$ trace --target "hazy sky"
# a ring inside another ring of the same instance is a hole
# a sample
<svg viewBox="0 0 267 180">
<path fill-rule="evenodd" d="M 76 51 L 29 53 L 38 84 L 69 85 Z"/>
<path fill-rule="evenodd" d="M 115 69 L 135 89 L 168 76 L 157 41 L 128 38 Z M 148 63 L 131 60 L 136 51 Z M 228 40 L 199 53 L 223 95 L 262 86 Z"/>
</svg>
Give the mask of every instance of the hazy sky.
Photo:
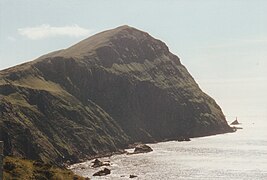
<svg viewBox="0 0 267 180">
<path fill-rule="evenodd" d="M 267 116 L 267 0 L 261 0 L 151 0 L 117 1 L 97 0 L 93 1 L 89 0 L 0 0 L 0 70 L 35 58 L 49 52 L 68 47 L 91 35 L 104 30 L 126 24 L 148 32 L 153 36 L 166 42 L 172 52 L 180 57 L 183 63 L 201 86 L 203 90 L 215 98 L 222 107 L 226 115 L 232 118 L 231 116 Z"/>
</svg>

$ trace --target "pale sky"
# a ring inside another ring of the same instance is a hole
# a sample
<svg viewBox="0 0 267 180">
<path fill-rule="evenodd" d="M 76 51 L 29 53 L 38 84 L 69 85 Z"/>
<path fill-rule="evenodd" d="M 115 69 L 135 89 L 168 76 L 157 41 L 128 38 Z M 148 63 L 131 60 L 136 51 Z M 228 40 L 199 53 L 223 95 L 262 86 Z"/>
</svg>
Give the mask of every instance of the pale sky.
<svg viewBox="0 0 267 180">
<path fill-rule="evenodd" d="M 4 69 L 26 61 L 32 60 L 41 55 L 60 49 L 66 48 L 95 33 L 126 24 L 147 32 L 166 43 L 172 52 L 180 57 L 182 62 L 200 85 L 202 89 L 214 98 L 222 108 L 227 117 L 231 120 L 233 116 L 246 117 L 253 117 L 257 116 L 266 118 L 267 112 L 267 0 L 153 0 L 115 0 L 111 1 L 103 0 L 13 0 L 0 0 L 0 69 Z"/>
</svg>

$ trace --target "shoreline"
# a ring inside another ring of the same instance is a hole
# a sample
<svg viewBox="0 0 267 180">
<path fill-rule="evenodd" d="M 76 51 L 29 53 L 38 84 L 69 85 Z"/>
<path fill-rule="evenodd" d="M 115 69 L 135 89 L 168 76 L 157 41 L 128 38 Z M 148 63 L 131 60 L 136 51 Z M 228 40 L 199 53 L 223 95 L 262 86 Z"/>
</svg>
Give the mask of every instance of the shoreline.
<svg viewBox="0 0 267 180">
<path fill-rule="evenodd" d="M 123 149 L 119 149 L 119 150 L 115 152 L 111 152 L 99 154 L 82 160 L 78 162 L 70 164 L 65 163 L 64 167 L 71 170 L 69 167 L 75 164 L 78 164 L 93 160 L 94 159 L 99 158 L 103 158 L 110 157 L 114 155 L 120 155 L 125 154 L 127 153 L 126 149 L 130 149 L 134 148 L 139 144 L 155 144 L 164 142 L 177 141 L 178 143 L 178 138 L 172 138 L 168 139 L 165 139 L 161 141 L 147 142 L 138 142 L 132 143 L 128 145 L 127 146 L 127 147 Z M 234 128 L 230 126 L 230 128 L 233 130 L 228 132 L 216 133 L 214 134 L 212 133 L 208 135 L 201 136 L 188 137 L 191 139 L 205 137 L 213 136 L 218 135 L 230 133 L 234 133 L 238 130 L 234 130 Z"/>
</svg>

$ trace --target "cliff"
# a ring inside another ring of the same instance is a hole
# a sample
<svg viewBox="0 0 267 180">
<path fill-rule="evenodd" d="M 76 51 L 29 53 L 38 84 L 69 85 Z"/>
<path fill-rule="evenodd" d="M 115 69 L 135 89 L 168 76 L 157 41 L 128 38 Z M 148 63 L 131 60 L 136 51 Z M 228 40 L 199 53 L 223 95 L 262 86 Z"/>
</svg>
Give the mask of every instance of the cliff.
<svg viewBox="0 0 267 180">
<path fill-rule="evenodd" d="M 129 143 L 140 142 L 152 142 L 170 139 L 176 139 L 181 136 L 196 137 L 229 132 L 231 131 L 220 108 L 213 99 L 202 91 L 176 55 L 172 54 L 163 42 L 154 38 L 147 33 L 128 26 L 123 26 L 100 33 L 88 38 L 69 48 L 45 55 L 33 61 L 0 71 L 0 94 L 1 138 L 5 144 L 5 154 L 21 156 L 31 159 L 40 159 L 45 162 L 60 163 L 69 161 L 74 162 L 96 155 L 117 151 L 121 148 L 125 148 Z"/>
</svg>

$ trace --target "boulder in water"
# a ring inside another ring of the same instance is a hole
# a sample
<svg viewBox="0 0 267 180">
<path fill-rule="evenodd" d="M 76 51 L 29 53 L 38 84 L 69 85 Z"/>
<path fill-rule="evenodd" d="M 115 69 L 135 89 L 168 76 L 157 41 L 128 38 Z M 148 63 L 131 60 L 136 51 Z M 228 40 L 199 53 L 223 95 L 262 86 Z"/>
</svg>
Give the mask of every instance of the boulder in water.
<svg viewBox="0 0 267 180">
<path fill-rule="evenodd" d="M 236 117 L 236 120 L 231 123 L 231 125 L 239 125 L 240 124 L 237 119 Z"/>
<path fill-rule="evenodd" d="M 97 172 L 92 175 L 95 176 L 103 176 L 107 175 L 111 173 L 110 169 L 106 168 L 104 168 L 104 169 Z"/>
<path fill-rule="evenodd" d="M 91 167 L 95 168 L 103 166 L 110 166 L 110 164 L 106 162 L 103 162 L 98 159 L 96 159 L 92 162 L 93 164 Z"/>
<path fill-rule="evenodd" d="M 133 154 L 146 153 L 153 151 L 153 149 L 147 145 L 145 144 L 139 144 L 137 145 L 136 145 L 133 153 L 126 153 L 129 155 Z"/>
<path fill-rule="evenodd" d="M 153 151 L 153 149 L 152 148 L 145 144 L 140 144 L 136 146 L 134 152 L 134 154 L 139 153 L 145 153 Z"/>
</svg>

